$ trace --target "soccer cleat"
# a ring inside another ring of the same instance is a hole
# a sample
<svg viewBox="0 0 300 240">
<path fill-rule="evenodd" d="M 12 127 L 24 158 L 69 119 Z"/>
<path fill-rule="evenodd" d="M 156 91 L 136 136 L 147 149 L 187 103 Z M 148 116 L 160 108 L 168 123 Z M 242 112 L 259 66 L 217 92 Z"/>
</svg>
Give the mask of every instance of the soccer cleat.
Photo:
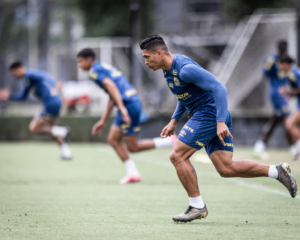
<svg viewBox="0 0 300 240">
<path fill-rule="evenodd" d="M 71 149 L 70 149 L 68 145 L 69 144 L 63 143 L 61 147 L 61 160 L 71 160 L 73 156 L 72 153 Z"/>
<path fill-rule="evenodd" d="M 276 167 L 278 171 L 278 180 L 287 188 L 290 193 L 291 197 L 294 198 L 297 194 L 297 185 L 296 181 L 292 176 L 290 167 L 288 163 L 282 163 L 277 165 L 276 166 Z"/>
<path fill-rule="evenodd" d="M 132 175 L 127 175 L 123 178 L 120 180 L 120 184 L 125 184 L 137 182 L 141 181 L 141 175 L 139 174 L 135 174 L 137 175 L 134 175 L 130 176 Z"/>
<path fill-rule="evenodd" d="M 174 222 L 178 223 L 179 222 L 190 222 L 194 220 L 199 219 L 206 218 L 208 214 L 208 211 L 206 205 L 204 205 L 204 208 L 200 209 L 195 208 L 191 206 L 189 206 L 187 210 L 185 212 L 175 216 L 172 218 Z"/>
</svg>

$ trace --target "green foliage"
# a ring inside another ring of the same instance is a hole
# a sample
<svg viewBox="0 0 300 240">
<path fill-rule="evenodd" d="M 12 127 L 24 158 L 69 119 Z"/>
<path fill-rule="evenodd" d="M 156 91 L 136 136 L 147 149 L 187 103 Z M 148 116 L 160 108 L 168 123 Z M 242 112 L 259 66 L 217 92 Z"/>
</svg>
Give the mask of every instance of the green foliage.
<svg viewBox="0 0 300 240">
<path fill-rule="evenodd" d="M 93 0 L 77 0 L 78 8 L 83 13 L 84 21 L 86 29 L 86 36 L 90 37 L 105 36 L 128 36 L 129 32 L 129 9 L 128 2 L 124 0 L 113 0 L 115 1 L 107 0 L 101 0 L 97 1 Z"/>
<path fill-rule="evenodd" d="M 252 14 L 256 9 L 263 8 L 292 8 L 293 6 L 293 0 L 228 0 L 226 1 L 225 2 L 225 7 L 228 13 L 232 16 L 239 18 L 246 15 Z"/>
</svg>

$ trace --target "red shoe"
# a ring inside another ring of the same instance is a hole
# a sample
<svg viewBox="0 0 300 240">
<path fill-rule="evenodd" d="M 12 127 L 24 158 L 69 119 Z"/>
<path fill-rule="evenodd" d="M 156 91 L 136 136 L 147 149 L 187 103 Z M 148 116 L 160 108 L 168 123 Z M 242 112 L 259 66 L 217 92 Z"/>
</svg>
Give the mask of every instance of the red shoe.
<svg viewBox="0 0 300 240">
<path fill-rule="evenodd" d="M 137 182 L 141 181 L 141 175 L 139 174 L 137 174 L 132 176 L 128 175 L 126 176 L 120 180 L 120 184 L 126 184 L 130 183 Z"/>
</svg>

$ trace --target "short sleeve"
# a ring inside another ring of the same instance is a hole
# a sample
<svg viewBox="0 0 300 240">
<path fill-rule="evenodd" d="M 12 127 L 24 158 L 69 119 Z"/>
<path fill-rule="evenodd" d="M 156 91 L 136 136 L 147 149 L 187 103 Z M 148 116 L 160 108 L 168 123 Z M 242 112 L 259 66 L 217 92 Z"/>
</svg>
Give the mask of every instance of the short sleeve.
<svg viewBox="0 0 300 240">
<path fill-rule="evenodd" d="M 110 72 L 106 69 L 102 68 L 100 69 L 92 69 L 89 73 L 89 78 L 95 81 L 99 81 L 101 84 L 102 82 L 105 78 L 110 77 Z"/>
</svg>

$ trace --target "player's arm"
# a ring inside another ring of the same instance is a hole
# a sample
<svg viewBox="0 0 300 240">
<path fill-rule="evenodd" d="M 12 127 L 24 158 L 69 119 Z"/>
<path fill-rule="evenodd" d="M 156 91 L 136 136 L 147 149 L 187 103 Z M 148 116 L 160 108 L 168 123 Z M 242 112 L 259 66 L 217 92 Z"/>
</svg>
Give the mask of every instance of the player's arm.
<svg viewBox="0 0 300 240">
<path fill-rule="evenodd" d="M 163 129 L 161 135 L 162 138 L 168 137 L 174 134 L 174 132 L 177 126 L 178 121 L 179 122 L 186 110 L 183 104 L 179 101 L 178 100 L 176 108 L 171 118 L 171 120 L 169 124 L 164 128 Z"/>
<path fill-rule="evenodd" d="M 102 84 L 103 86 L 108 92 L 115 103 L 120 111 L 122 116 L 122 118 L 126 123 L 130 124 L 131 122 L 128 112 L 124 104 L 119 91 L 116 85 L 110 78 L 107 77 L 103 79 Z"/>
<path fill-rule="evenodd" d="M 20 101 L 24 101 L 28 96 L 30 90 L 30 86 L 26 86 L 28 87 L 24 87 L 22 91 L 18 93 L 10 93 L 10 91 L 6 89 L 2 90 L 0 90 L 0 99 L 5 100 Z"/>
<path fill-rule="evenodd" d="M 109 98 L 109 100 L 105 111 L 100 120 L 94 124 L 93 128 L 91 133 L 93 136 L 97 134 L 101 135 L 104 128 L 109 117 L 110 117 L 112 110 L 114 106 L 114 102 L 112 98 Z"/>
<path fill-rule="evenodd" d="M 227 116 L 228 112 L 228 108 L 227 89 L 222 83 L 218 81 L 214 75 L 204 69 L 197 66 L 193 64 L 188 64 L 183 67 L 180 72 L 180 78 L 187 83 L 191 83 L 202 89 L 213 93 L 214 98 L 217 109 L 217 133 L 223 145 L 225 143 L 223 139 L 229 136 L 232 138 L 232 136 L 228 128 L 225 123 Z"/>
</svg>

